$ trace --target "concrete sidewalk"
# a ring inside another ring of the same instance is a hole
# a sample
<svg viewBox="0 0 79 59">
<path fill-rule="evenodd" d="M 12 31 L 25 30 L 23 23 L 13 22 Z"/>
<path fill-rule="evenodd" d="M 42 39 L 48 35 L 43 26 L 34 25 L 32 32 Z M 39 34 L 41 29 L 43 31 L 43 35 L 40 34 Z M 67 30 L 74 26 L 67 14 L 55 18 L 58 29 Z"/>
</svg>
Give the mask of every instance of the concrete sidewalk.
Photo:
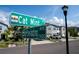
<svg viewBox="0 0 79 59">
<path fill-rule="evenodd" d="M 31 41 L 31 45 L 35 45 L 42 44 L 53 43 L 59 42 L 59 40 L 56 41 L 45 40 L 41 41 L 36 41 L 32 39 Z M 65 42 L 66 40 L 67 39 L 64 38 L 60 39 L 61 42 Z M 70 39 L 70 38 L 67 40 L 72 41 L 79 40 L 79 39 Z"/>
<path fill-rule="evenodd" d="M 68 40 L 70 41 L 79 40 L 79 39 L 77 39 L 69 38 Z M 59 40 L 63 41 L 62 42 L 66 41 L 66 38 L 63 38 Z"/>
<path fill-rule="evenodd" d="M 31 44 L 33 45 L 44 44 L 50 43 L 54 43 L 54 42 L 47 40 L 39 41 L 31 40 Z"/>
</svg>

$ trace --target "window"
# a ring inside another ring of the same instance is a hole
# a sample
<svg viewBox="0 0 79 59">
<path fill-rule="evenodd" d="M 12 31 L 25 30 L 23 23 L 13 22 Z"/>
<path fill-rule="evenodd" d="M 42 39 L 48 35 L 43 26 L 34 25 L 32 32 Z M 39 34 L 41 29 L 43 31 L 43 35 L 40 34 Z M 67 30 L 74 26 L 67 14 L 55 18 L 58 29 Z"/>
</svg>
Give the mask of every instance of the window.
<svg viewBox="0 0 79 59">
<path fill-rule="evenodd" d="M 50 26 L 48 29 L 49 30 L 51 30 Z"/>
<path fill-rule="evenodd" d="M 56 30 L 56 28 L 53 28 L 53 30 Z"/>
</svg>

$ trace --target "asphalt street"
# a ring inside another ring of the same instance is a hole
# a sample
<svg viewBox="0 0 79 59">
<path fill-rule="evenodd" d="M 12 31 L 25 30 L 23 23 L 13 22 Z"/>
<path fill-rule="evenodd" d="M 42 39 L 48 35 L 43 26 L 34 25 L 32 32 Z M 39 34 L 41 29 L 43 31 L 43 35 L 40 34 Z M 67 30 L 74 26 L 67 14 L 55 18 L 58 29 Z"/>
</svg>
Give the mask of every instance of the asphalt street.
<svg viewBox="0 0 79 59">
<path fill-rule="evenodd" d="M 31 49 L 32 47 L 31 51 L 31 54 L 66 54 L 66 45 L 65 44 L 67 43 L 63 42 L 60 42 L 56 43 L 49 43 L 45 44 L 33 45 L 32 45 Z M 0 49 L 0 54 L 27 54 L 28 51 L 27 46 L 25 47 L 18 47 L 10 48 L 6 48 Z M 69 44 L 69 48 L 70 54 L 79 54 L 79 40 L 75 40 L 77 41 L 70 41 Z"/>
</svg>

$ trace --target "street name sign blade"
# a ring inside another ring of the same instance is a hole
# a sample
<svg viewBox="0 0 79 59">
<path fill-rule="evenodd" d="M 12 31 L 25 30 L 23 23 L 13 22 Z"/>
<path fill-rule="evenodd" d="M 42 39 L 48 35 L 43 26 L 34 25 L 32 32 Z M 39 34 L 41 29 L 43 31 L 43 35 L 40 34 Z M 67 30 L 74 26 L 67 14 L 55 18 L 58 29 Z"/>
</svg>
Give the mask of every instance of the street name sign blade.
<svg viewBox="0 0 79 59">
<path fill-rule="evenodd" d="M 38 26 L 40 27 L 35 27 L 27 29 L 25 29 L 22 33 L 23 37 L 28 38 L 32 38 L 45 39 L 46 37 L 46 26 Z"/>
<path fill-rule="evenodd" d="M 39 18 L 33 17 L 26 15 L 24 15 L 16 13 L 11 13 L 10 18 L 11 22 L 10 20 L 11 25 L 18 26 L 40 26 L 45 24 L 45 20 Z"/>
</svg>

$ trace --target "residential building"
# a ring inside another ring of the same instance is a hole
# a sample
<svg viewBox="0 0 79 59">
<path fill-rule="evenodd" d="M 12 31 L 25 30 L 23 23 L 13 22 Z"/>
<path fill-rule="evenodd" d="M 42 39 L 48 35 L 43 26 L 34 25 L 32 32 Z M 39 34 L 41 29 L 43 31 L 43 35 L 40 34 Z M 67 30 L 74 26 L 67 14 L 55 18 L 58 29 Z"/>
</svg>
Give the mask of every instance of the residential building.
<svg viewBox="0 0 79 59">
<path fill-rule="evenodd" d="M 63 26 L 59 26 L 52 24 L 47 23 L 46 27 L 46 31 L 47 37 L 51 37 L 49 36 L 55 37 L 56 36 L 61 37 L 65 37 L 65 27 Z"/>
</svg>

